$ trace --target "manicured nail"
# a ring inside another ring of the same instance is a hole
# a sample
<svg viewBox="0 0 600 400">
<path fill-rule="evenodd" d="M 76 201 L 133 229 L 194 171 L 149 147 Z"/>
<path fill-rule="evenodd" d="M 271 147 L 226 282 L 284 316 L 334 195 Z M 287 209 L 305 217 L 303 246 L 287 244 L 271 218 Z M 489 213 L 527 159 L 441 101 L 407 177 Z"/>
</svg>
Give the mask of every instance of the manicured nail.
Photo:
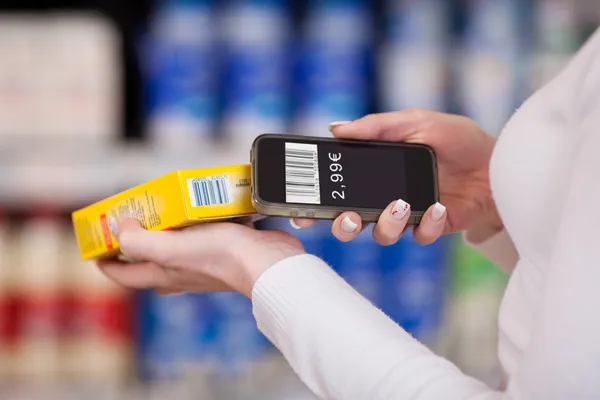
<svg viewBox="0 0 600 400">
<path fill-rule="evenodd" d="M 328 127 L 329 131 L 331 132 L 335 127 L 347 124 L 353 122 L 351 121 L 334 121 L 336 122 L 331 122 Z"/>
<path fill-rule="evenodd" d="M 111 216 L 108 221 L 108 227 L 112 235 L 115 237 L 118 235 L 118 223 L 115 217 Z"/>
<path fill-rule="evenodd" d="M 341 230 L 347 233 L 352 233 L 357 229 L 358 225 L 351 220 L 348 216 L 345 216 L 341 223 Z"/>
<path fill-rule="evenodd" d="M 397 200 L 394 206 L 393 206 L 391 214 L 394 219 L 401 220 L 406 216 L 410 209 L 410 205 L 404 201 L 400 199 L 398 200 Z"/>
<path fill-rule="evenodd" d="M 295 229 L 301 229 L 301 227 L 296 223 L 294 219 L 290 219 L 289 221 L 291 226 Z"/>
<path fill-rule="evenodd" d="M 435 221 L 439 221 L 442 217 L 446 211 L 446 207 L 439 203 L 439 202 L 434 205 L 434 206 L 431 213 L 431 218 Z"/>
</svg>

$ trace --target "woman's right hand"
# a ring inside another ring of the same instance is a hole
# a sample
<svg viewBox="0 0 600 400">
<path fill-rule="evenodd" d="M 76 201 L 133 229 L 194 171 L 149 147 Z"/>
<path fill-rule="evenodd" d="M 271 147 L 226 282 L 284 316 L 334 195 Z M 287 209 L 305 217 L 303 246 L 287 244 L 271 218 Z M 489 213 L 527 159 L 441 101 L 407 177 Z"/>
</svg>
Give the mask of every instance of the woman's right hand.
<svg viewBox="0 0 600 400">
<path fill-rule="evenodd" d="M 473 120 L 462 116 L 440 113 L 418 109 L 369 115 L 355 121 L 332 123 L 329 128 L 336 138 L 363 140 L 370 140 L 424 144 L 433 148 L 437 155 L 440 199 L 441 205 L 432 205 L 414 232 L 415 239 L 423 245 L 433 243 L 440 235 L 466 230 L 478 223 L 497 230 L 503 228 L 491 195 L 489 180 L 489 164 L 496 139 L 482 130 Z M 373 232 L 375 238 L 381 245 L 391 245 L 399 239 L 406 225 L 409 215 L 404 215 L 400 220 L 393 218 L 395 201 L 383 213 Z M 333 234 L 343 241 L 351 240 L 361 231 L 361 220 L 357 213 L 347 212 L 339 216 L 333 224 Z M 312 225 L 315 221 L 303 219 L 294 219 L 291 224 L 298 228 L 304 228 Z"/>
</svg>

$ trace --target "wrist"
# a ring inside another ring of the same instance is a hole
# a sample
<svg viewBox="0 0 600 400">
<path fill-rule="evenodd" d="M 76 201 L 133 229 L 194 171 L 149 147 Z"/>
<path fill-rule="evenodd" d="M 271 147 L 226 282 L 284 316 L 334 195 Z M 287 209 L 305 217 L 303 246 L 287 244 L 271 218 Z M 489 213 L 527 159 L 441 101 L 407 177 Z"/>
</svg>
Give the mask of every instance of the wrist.
<svg viewBox="0 0 600 400">
<path fill-rule="evenodd" d="M 491 196 L 486 201 L 483 210 L 482 216 L 470 226 L 465 233 L 467 240 L 472 243 L 480 243 L 485 241 L 503 230 L 504 230 L 504 225 L 499 215 L 494 201 Z"/>
<path fill-rule="evenodd" d="M 302 247 L 285 242 L 271 243 L 261 246 L 249 244 L 246 251 L 241 254 L 245 254 L 244 259 L 241 263 L 243 271 L 242 275 L 244 276 L 243 281 L 238 289 L 239 292 L 249 298 L 252 298 L 252 291 L 256 282 L 262 275 L 266 271 L 282 260 L 299 255 L 306 254 Z"/>
</svg>

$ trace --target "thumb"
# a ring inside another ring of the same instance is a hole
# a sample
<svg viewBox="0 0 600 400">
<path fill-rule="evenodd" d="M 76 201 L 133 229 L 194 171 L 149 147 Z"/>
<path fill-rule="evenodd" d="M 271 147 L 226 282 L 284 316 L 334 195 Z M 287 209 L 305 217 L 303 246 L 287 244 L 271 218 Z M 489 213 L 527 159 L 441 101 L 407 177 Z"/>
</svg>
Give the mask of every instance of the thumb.
<svg viewBox="0 0 600 400">
<path fill-rule="evenodd" d="M 338 123 L 332 123 L 329 127 L 334 136 L 338 138 L 360 140 L 374 140 L 396 142 L 404 142 L 421 143 L 420 139 L 416 134 L 426 129 L 429 124 L 433 121 L 436 113 L 431 111 L 419 109 L 411 109 L 402 111 L 372 114 L 366 116 L 354 121 Z"/>
<path fill-rule="evenodd" d="M 164 266 L 172 262 L 171 257 L 174 247 L 173 231 L 149 231 L 143 228 L 137 220 L 132 218 L 125 218 L 118 221 L 113 217 L 109 221 L 110 230 L 117 239 L 121 251 L 125 256 L 136 260 L 151 261 Z"/>
</svg>

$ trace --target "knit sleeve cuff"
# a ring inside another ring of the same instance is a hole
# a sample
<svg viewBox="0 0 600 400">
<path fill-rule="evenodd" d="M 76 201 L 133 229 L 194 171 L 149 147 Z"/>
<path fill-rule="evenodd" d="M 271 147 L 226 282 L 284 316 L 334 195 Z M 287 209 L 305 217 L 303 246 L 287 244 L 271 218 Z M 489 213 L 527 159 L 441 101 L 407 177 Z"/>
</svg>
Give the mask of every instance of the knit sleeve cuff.
<svg viewBox="0 0 600 400">
<path fill-rule="evenodd" d="M 298 319 L 290 317 L 306 311 L 302 305 L 316 294 L 328 293 L 334 286 L 344 286 L 345 290 L 352 289 L 322 260 L 314 256 L 306 254 L 291 257 L 283 260 L 274 265 L 261 275 L 255 284 L 252 292 L 253 312 L 259 328 L 277 347 L 287 337 L 287 333 Z"/>
</svg>

